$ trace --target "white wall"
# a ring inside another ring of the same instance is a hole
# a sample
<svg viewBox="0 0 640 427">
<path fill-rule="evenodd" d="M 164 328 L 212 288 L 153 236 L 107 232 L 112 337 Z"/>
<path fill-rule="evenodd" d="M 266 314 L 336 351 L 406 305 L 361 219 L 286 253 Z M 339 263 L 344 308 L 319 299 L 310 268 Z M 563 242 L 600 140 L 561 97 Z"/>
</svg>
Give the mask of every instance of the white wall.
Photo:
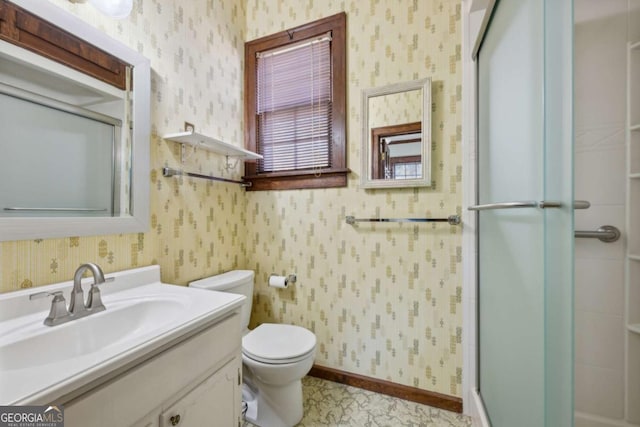
<svg viewBox="0 0 640 427">
<path fill-rule="evenodd" d="M 627 0 L 575 0 L 575 199 L 591 201 L 591 209 L 575 211 L 576 230 L 596 230 L 599 226 L 609 224 L 620 228 L 624 236 L 625 214 L 626 162 L 625 155 L 627 7 Z M 576 427 L 599 427 L 619 425 L 624 416 L 624 353 L 625 349 L 624 290 L 624 267 L 625 247 L 624 238 L 615 243 L 603 243 L 595 239 L 575 239 L 575 391 Z"/>
</svg>

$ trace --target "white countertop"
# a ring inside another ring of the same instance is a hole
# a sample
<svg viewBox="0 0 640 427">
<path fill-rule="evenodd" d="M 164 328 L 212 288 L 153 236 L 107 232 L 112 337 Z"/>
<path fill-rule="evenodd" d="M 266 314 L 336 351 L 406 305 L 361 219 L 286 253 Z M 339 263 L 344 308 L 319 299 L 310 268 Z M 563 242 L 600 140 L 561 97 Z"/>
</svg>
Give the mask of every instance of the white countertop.
<svg viewBox="0 0 640 427">
<path fill-rule="evenodd" d="M 29 295 L 36 292 L 63 290 L 68 302 L 72 281 L 0 295 L 0 405 L 21 405 L 50 403 L 67 394 L 135 361 L 144 359 L 162 346 L 180 341 L 181 337 L 224 318 L 243 304 L 246 297 L 240 295 L 161 284 L 158 265 L 106 275 L 116 279 L 101 286 L 105 311 L 60 325 L 51 327 L 42 324 L 50 308 L 50 298 L 29 301 Z M 90 286 L 84 284 L 85 297 Z"/>
</svg>

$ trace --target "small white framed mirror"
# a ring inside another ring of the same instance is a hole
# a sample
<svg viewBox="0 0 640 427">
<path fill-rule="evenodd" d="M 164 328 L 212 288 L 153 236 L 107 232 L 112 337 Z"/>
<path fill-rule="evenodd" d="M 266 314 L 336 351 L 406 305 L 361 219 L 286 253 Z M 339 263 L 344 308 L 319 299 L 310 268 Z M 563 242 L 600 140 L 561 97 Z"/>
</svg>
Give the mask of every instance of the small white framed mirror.
<svg viewBox="0 0 640 427">
<path fill-rule="evenodd" d="M 425 187 L 431 186 L 431 78 L 398 83 L 376 88 L 365 89 L 362 93 L 362 156 L 361 187 L 367 189 L 388 188 Z"/>
</svg>

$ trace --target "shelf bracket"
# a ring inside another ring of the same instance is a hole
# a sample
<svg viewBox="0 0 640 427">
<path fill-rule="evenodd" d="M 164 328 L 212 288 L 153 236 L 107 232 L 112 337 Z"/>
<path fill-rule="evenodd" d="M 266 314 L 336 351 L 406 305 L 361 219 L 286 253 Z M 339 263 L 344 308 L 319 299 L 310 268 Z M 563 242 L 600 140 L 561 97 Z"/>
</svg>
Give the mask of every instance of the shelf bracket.
<svg viewBox="0 0 640 427">
<path fill-rule="evenodd" d="M 235 159 L 235 162 L 232 164 L 229 159 L 230 159 L 231 156 L 227 154 L 225 157 L 225 170 L 228 171 L 236 169 L 237 166 L 240 160 L 237 156 Z"/>
<path fill-rule="evenodd" d="M 181 150 L 180 148 L 181 160 L 181 164 L 183 164 L 184 165 L 186 161 L 194 155 L 197 149 L 197 145 L 194 145 L 192 150 L 190 154 L 188 155 L 186 154 L 187 148 L 186 150 L 186 146 L 185 142 L 180 144 Z"/>
</svg>

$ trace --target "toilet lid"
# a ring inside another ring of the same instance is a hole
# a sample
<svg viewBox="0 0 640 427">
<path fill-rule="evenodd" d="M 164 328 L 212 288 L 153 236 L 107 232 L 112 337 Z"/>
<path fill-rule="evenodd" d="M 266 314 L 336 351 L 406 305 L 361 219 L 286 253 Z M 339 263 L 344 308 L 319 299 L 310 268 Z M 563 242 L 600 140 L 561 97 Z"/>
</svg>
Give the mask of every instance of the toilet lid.
<svg viewBox="0 0 640 427">
<path fill-rule="evenodd" d="M 278 361 L 285 362 L 292 359 L 296 359 L 309 353 L 314 350 L 316 343 L 316 337 L 312 332 L 302 327 L 291 325 L 266 323 L 259 326 L 247 334 L 242 339 L 242 343 L 243 353 L 247 356 L 258 361 L 273 362 Z"/>
</svg>

